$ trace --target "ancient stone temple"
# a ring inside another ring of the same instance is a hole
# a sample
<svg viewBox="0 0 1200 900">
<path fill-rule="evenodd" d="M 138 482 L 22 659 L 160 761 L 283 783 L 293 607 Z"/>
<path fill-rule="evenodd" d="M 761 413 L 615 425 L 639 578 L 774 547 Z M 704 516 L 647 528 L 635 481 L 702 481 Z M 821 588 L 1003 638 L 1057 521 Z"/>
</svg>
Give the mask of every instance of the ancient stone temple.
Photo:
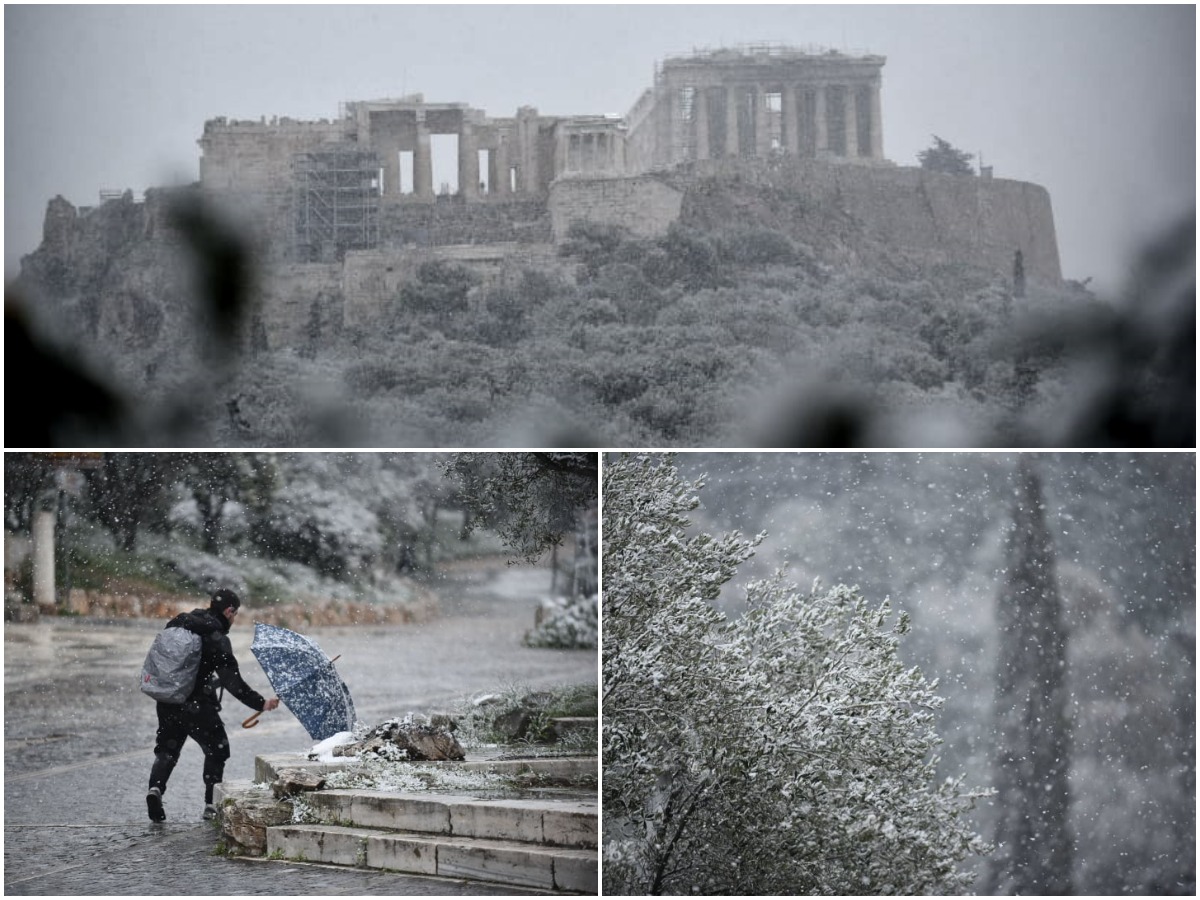
<svg viewBox="0 0 1200 900">
<path fill-rule="evenodd" d="M 777 45 L 754 45 L 735 49 L 718 49 L 665 59 L 657 70 L 654 87 L 645 93 L 628 117 L 627 157 L 632 171 L 642 171 L 667 167 L 694 160 L 781 155 L 831 160 L 882 161 L 881 70 L 886 58 L 872 55 L 850 56 L 834 50 L 801 49 Z"/>
<path fill-rule="evenodd" d="M 494 117 L 460 102 L 427 102 L 421 94 L 401 98 L 343 102 L 337 119 L 312 121 L 278 118 L 250 121 L 208 120 L 201 138 L 200 183 L 206 190 L 254 212 L 272 247 L 291 258 L 314 261 L 379 246 L 463 242 L 485 222 L 496 235 L 503 225 L 545 219 L 544 207 L 552 182 L 570 176 L 619 176 L 625 172 L 625 128 L 618 116 L 542 116 L 533 107 L 521 106 L 513 117 Z M 547 239 L 544 227 L 525 230 L 525 238 Z M 521 240 L 515 232 L 497 239 Z"/>
<path fill-rule="evenodd" d="M 541 116 L 535 108 L 522 105 L 513 117 L 494 117 L 460 102 L 427 102 L 421 93 L 394 99 L 345 102 L 335 120 L 301 121 L 285 117 L 250 121 L 208 120 L 201 138 L 201 182 L 214 190 L 270 190 L 297 174 L 293 165 L 302 154 L 300 180 L 312 184 L 315 172 L 359 172 L 365 177 L 349 179 L 383 197 L 428 201 L 450 192 L 470 201 L 521 196 L 545 196 L 551 182 L 568 176 L 635 175 L 698 160 L 785 154 L 818 159 L 882 160 L 881 56 L 849 56 L 834 50 L 804 50 L 780 45 L 753 45 L 666 58 L 656 69 L 654 82 L 624 118 L 604 115 Z M 432 143 L 441 136 L 451 138 L 457 163 L 454 190 L 435 184 Z"/>
</svg>

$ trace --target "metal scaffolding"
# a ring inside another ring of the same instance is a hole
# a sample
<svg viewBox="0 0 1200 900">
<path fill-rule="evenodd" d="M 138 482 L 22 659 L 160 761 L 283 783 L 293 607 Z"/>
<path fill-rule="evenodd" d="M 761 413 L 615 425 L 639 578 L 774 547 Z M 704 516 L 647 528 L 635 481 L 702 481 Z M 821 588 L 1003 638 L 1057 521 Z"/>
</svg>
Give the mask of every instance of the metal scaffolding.
<svg viewBox="0 0 1200 900">
<path fill-rule="evenodd" d="M 299 154 L 293 158 L 296 222 L 296 247 L 301 258 L 313 260 L 341 258 L 347 249 L 369 249 L 378 246 L 381 164 L 376 153 L 356 147 L 335 147 Z"/>
</svg>

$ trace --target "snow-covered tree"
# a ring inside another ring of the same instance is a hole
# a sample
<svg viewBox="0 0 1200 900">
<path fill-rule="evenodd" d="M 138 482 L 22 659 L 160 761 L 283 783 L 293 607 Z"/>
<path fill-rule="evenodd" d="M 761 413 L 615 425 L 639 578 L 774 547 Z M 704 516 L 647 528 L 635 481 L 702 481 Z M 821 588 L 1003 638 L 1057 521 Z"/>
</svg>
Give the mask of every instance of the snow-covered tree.
<svg viewBox="0 0 1200 900">
<path fill-rule="evenodd" d="M 180 455 L 181 479 L 199 516 L 204 551 L 216 555 L 220 545 L 222 522 L 231 504 L 258 507 L 265 501 L 274 478 L 273 465 L 268 457 L 252 454 L 190 452 Z"/>
<path fill-rule="evenodd" d="M 971 164 L 974 155 L 958 149 L 937 135 L 933 135 L 934 144 L 930 147 L 917 153 L 918 160 L 922 168 L 931 171 L 957 175 L 973 175 L 974 171 Z"/>
<path fill-rule="evenodd" d="M 281 484 L 272 497 L 270 513 L 262 518 L 256 529 L 256 539 L 260 546 L 269 547 L 275 555 L 304 563 L 329 576 L 342 579 L 357 578 L 370 571 L 382 549 L 382 533 L 377 515 L 365 504 L 343 491 L 323 487 L 311 481 L 297 481 Z"/>
<path fill-rule="evenodd" d="M 1067 638 L 1055 573 L 1053 544 L 1046 522 L 1040 479 L 1029 457 L 1022 457 L 1017 471 L 1013 523 L 1007 547 L 1007 566 L 999 606 L 1001 641 L 997 672 L 995 718 L 997 732 L 995 765 L 999 814 L 996 829 L 997 852 L 990 861 L 989 880 L 992 892 L 1007 894 L 1071 894 L 1072 842 L 1068 821 L 1070 746 L 1066 680 Z"/>
<path fill-rule="evenodd" d="M 966 855 L 988 850 L 961 817 L 980 794 L 963 790 L 960 779 L 937 783 L 934 720 L 941 701 L 918 670 L 902 666 L 895 651 L 909 621 L 903 614 L 894 623 L 887 602 L 872 608 L 854 587 L 801 593 L 778 576 L 749 586 L 746 614 L 729 621 L 711 603 L 762 539 L 689 533 L 688 513 L 696 508 L 702 482 L 685 483 L 669 457 L 628 455 L 608 458 L 604 471 L 604 847 L 606 887 L 616 893 L 796 894 L 959 893 L 971 880 L 955 868 Z"/>
<path fill-rule="evenodd" d="M 96 519 L 111 530 L 119 545 L 126 552 L 134 552 L 139 530 L 160 526 L 167 519 L 169 491 L 180 473 L 184 457 L 179 453 L 109 453 L 101 466 L 89 471 L 92 507 Z"/>
<path fill-rule="evenodd" d="M 597 459 L 596 454 L 577 452 L 501 453 L 464 453 L 455 453 L 442 467 L 445 474 L 459 482 L 463 500 L 482 522 L 494 528 L 504 542 L 518 557 L 531 561 L 547 550 L 561 543 L 565 535 L 574 533 L 580 514 L 594 506 L 597 494 Z"/>
</svg>

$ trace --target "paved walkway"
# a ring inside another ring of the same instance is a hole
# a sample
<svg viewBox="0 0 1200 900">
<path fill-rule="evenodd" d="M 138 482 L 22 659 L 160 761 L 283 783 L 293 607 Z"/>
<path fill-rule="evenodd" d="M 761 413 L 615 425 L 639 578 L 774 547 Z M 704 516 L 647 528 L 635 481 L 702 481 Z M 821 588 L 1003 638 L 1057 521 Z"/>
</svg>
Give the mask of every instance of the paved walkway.
<svg viewBox="0 0 1200 900">
<path fill-rule="evenodd" d="M 149 823 L 144 802 L 156 722 L 154 704 L 137 691 L 135 682 L 145 651 L 161 623 L 138 621 L 105 622 L 63 618 L 5 625 L 5 895 L 220 895 L 243 894 L 401 895 L 493 895 L 530 893 L 451 880 L 337 869 L 315 865 L 230 859 L 217 856 L 214 826 L 199 819 L 203 803 L 202 756 L 193 742 L 186 745 L 165 797 L 167 824 Z M 458 573 L 439 584 L 444 615 L 423 625 L 317 628 L 307 631 L 331 657 L 342 654 L 337 666 L 351 689 L 360 719 L 373 723 L 408 712 L 443 710 L 465 695 L 519 684 L 534 688 L 596 681 L 596 652 L 531 649 L 519 644 L 549 577 L 544 571 L 506 567 L 501 563 L 489 569 Z M 260 726 L 244 731 L 237 724 L 251 712 L 227 696 L 224 713 L 233 754 L 224 772 L 228 780 L 252 778 L 255 755 L 303 751 L 314 743 L 285 709 L 263 715 Z M 257 690 L 269 695 L 267 681 L 249 651 L 253 617 L 246 614 L 230 634 L 245 677 Z"/>
</svg>

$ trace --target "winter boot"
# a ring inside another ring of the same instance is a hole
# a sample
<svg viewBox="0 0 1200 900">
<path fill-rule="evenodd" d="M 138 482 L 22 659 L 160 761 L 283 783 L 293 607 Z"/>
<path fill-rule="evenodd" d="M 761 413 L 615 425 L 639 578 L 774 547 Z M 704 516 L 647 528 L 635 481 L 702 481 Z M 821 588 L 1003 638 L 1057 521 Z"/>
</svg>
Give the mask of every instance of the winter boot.
<svg viewBox="0 0 1200 900">
<path fill-rule="evenodd" d="M 146 799 L 149 817 L 154 822 L 161 822 L 165 821 L 166 817 L 162 802 L 162 792 L 160 788 L 154 787 L 149 789 Z"/>
</svg>

